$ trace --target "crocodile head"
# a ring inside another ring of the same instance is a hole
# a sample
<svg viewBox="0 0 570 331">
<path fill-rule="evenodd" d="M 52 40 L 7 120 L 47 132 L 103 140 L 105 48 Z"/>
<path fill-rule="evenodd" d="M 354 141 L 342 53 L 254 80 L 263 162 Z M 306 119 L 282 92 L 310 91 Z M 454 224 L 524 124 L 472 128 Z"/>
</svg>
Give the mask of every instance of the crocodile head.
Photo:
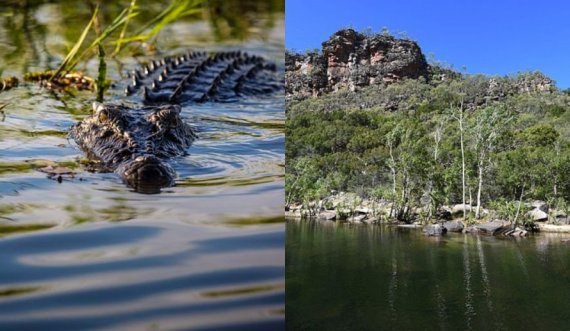
<svg viewBox="0 0 570 331">
<path fill-rule="evenodd" d="M 94 103 L 92 115 L 86 118 L 71 129 L 70 135 L 86 153 L 88 157 L 99 161 L 103 171 L 115 171 L 127 185 L 142 193 L 159 193 L 161 188 L 174 185 L 176 173 L 167 162 L 169 158 L 186 155 L 188 149 L 196 137 L 192 127 L 185 123 L 181 117 L 181 106 L 169 104 L 154 106 L 137 107 L 133 108 L 121 105 Z"/>
<path fill-rule="evenodd" d="M 140 155 L 121 163 L 115 172 L 121 177 L 126 184 L 133 188 L 138 192 L 151 194 L 154 193 L 159 193 L 161 188 L 173 186 L 176 178 L 176 173 L 170 165 L 154 155 Z"/>
</svg>

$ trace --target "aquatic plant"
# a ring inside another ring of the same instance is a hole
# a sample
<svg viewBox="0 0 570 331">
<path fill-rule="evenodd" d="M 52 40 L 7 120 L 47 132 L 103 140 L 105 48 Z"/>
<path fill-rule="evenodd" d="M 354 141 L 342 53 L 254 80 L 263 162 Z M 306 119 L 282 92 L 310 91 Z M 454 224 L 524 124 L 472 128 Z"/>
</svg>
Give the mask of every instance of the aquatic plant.
<svg viewBox="0 0 570 331">
<path fill-rule="evenodd" d="M 95 86 L 98 101 L 102 101 L 104 91 L 109 84 L 106 80 L 106 69 L 107 53 L 105 49 L 114 46 L 114 51 L 110 54 L 113 58 L 125 49 L 124 45 L 131 45 L 135 42 L 139 44 L 153 38 L 165 27 L 171 23 L 183 17 L 197 14 L 201 11 L 199 6 L 204 0 L 195 0 L 189 1 L 175 0 L 152 20 L 132 34 L 128 33 L 128 26 L 131 19 L 139 15 L 139 8 L 136 4 L 136 0 L 132 0 L 129 6 L 121 11 L 108 26 L 101 26 L 99 18 L 99 5 L 95 6 L 91 18 L 86 25 L 81 34 L 58 68 L 52 74 L 48 81 L 54 82 L 69 74 L 79 63 L 94 55 L 99 56 L 99 68 Z M 83 47 L 92 29 L 97 37 L 87 45 Z M 114 34 L 122 27 L 119 35 L 113 38 Z"/>
</svg>

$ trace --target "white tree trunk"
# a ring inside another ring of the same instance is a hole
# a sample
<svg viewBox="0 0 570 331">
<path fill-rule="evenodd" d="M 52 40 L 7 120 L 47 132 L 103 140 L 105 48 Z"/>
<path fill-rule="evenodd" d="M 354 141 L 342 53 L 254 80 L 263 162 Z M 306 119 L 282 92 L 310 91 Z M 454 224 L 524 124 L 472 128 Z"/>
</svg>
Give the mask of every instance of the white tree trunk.
<svg viewBox="0 0 570 331">
<path fill-rule="evenodd" d="M 523 197 L 524 195 L 525 185 L 524 183 L 521 191 L 521 195 L 520 195 L 518 204 L 517 209 L 513 223 L 516 225 L 520 210 L 522 202 Z"/>
<path fill-rule="evenodd" d="M 475 218 L 478 219 L 480 218 L 481 198 L 481 194 L 483 182 L 483 176 L 484 156 L 482 152 L 480 155 L 478 174 L 479 175 L 478 182 L 477 203 Z"/>
<path fill-rule="evenodd" d="M 393 187 L 392 189 L 394 197 L 396 196 L 396 176 L 395 159 L 393 155 L 393 146 L 391 141 L 389 144 L 389 152 L 391 160 L 391 164 L 390 167 L 393 179 Z"/>
<path fill-rule="evenodd" d="M 463 116 L 463 101 L 461 102 L 459 122 L 460 130 L 461 156 L 462 154 L 462 200 L 463 206 L 465 206 L 466 200 L 466 173 L 465 158 L 464 139 Z M 463 208 L 463 220 L 465 223 L 466 219 L 466 208 Z"/>
<path fill-rule="evenodd" d="M 395 165 L 396 165 L 395 159 L 393 153 L 393 143 L 390 139 L 389 144 L 389 152 L 391 160 L 390 168 L 392 175 L 393 179 L 393 183 L 392 192 L 393 193 L 392 200 L 392 205 L 390 211 L 389 218 L 391 218 L 394 210 L 394 206 L 396 203 L 396 169 Z"/>
</svg>

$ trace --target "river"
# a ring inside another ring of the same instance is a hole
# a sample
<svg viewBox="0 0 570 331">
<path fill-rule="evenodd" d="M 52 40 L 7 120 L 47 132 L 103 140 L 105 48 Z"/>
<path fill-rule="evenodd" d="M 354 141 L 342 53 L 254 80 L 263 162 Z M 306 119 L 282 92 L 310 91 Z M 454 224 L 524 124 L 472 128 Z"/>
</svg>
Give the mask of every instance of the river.
<svg viewBox="0 0 570 331">
<path fill-rule="evenodd" d="M 425 237 L 420 230 L 392 227 L 297 221 L 291 220 L 286 225 L 286 324 L 288 330 L 566 330 L 570 321 L 570 235 L 539 234 L 524 238 L 500 238 L 453 233 L 440 238 Z"/>
</svg>

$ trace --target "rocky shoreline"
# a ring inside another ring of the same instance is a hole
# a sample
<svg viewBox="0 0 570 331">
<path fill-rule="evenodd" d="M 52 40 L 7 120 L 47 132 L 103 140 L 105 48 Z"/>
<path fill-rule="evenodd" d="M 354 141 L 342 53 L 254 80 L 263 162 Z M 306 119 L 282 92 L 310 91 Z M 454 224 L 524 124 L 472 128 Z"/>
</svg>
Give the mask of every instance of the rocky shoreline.
<svg viewBox="0 0 570 331">
<path fill-rule="evenodd" d="M 339 222 L 355 224 L 387 224 L 405 228 L 421 228 L 426 236 L 439 236 L 454 232 L 496 236 L 524 237 L 533 232 L 570 233 L 570 218 L 564 212 L 550 208 L 546 202 L 542 201 L 527 202 L 522 204 L 523 215 L 528 222 L 526 226 L 514 224 L 508 220 L 498 218 L 496 210 L 482 209 L 483 217 L 479 220 L 471 220 L 463 221 L 463 212 L 471 213 L 475 210 L 475 206 L 459 204 L 451 206 L 442 206 L 433 214 L 434 218 L 428 220 L 421 217 L 426 215 L 427 211 L 422 208 L 416 208 L 412 211 L 418 220 L 408 224 L 396 221 L 391 217 L 393 209 L 392 203 L 383 200 L 363 199 L 354 194 L 341 192 L 321 200 L 302 204 L 288 204 L 285 208 L 285 217 L 291 219 L 306 219 L 327 222 Z"/>
</svg>

